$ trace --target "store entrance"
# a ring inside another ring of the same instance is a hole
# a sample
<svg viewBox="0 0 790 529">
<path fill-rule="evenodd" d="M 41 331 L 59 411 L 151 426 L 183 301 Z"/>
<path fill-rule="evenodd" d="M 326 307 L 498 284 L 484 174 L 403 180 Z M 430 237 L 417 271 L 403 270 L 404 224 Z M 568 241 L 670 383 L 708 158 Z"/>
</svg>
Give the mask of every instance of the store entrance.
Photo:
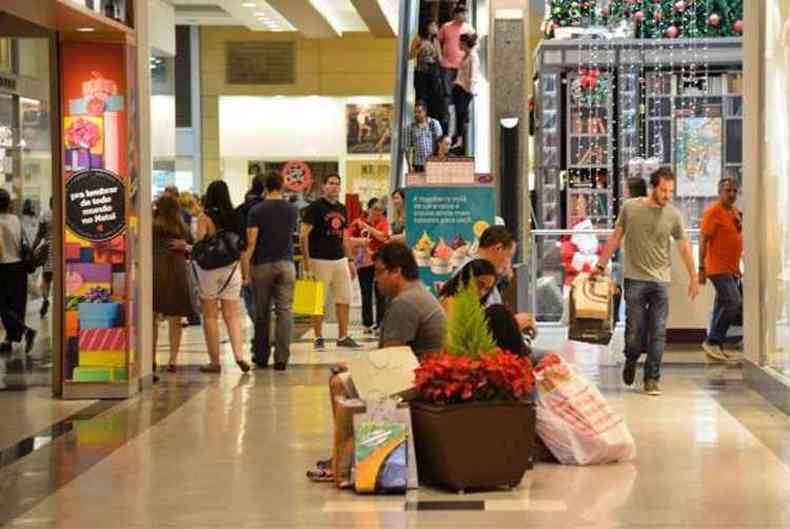
<svg viewBox="0 0 790 529">
<path fill-rule="evenodd" d="M 53 181 L 53 147 L 51 116 L 55 94 L 51 87 L 51 65 L 52 38 L 49 32 L 0 13 L 0 187 L 10 195 L 11 203 L 8 212 L 0 216 L 0 229 L 21 231 L 22 238 L 41 264 L 27 276 L 26 285 L 0 285 L 7 292 L 14 291 L 13 298 L 3 297 L 3 311 L 9 311 L 13 316 L 6 315 L 0 325 L 0 343 L 5 344 L 0 353 L 0 390 L 21 390 L 33 387 L 44 387 L 52 385 L 54 343 L 52 336 L 53 315 L 52 282 L 56 267 L 53 250 L 59 239 L 53 226 L 52 203 Z M 7 328 L 10 319 L 16 317 L 23 321 L 26 328 L 20 341 L 14 341 Z M 16 259 L 19 251 L 5 252 L 5 259 Z"/>
</svg>

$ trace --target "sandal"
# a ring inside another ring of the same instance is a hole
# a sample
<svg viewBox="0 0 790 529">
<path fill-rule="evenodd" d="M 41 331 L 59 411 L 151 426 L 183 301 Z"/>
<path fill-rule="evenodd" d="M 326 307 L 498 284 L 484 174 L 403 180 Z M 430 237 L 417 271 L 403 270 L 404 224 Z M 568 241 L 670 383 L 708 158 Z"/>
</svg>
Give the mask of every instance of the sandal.
<svg viewBox="0 0 790 529">
<path fill-rule="evenodd" d="M 307 478 L 314 482 L 330 482 L 334 481 L 334 475 L 332 471 L 327 469 L 315 469 L 311 470 L 308 470 L 306 474 Z"/>
<path fill-rule="evenodd" d="M 236 362 L 238 366 L 241 370 L 245 374 L 250 371 L 251 367 L 249 363 L 248 363 L 244 360 L 237 360 Z"/>
<path fill-rule="evenodd" d="M 330 457 L 329 459 L 323 460 L 318 460 L 316 463 L 316 468 L 322 470 L 331 469 L 332 465 L 332 460 Z"/>
<path fill-rule="evenodd" d="M 221 365 L 219 364 L 210 364 L 206 365 L 200 366 L 199 371 L 203 373 L 220 373 L 221 371 Z"/>
</svg>

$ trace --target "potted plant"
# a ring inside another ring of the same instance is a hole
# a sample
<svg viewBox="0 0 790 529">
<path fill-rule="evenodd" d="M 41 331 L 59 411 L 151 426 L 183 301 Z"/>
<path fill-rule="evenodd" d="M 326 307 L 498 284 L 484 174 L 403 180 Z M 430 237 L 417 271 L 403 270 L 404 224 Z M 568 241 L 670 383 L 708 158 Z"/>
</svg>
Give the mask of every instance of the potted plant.
<svg viewBox="0 0 790 529">
<path fill-rule="evenodd" d="M 423 356 L 416 371 L 415 385 L 419 396 L 411 404 L 413 430 L 420 480 L 460 491 L 518 485 L 529 466 L 535 438 L 535 410 L 529 399 L 534 387 L 534 378 L 530 360 L 497 348 L 489 330 L 484 311 L 480 304 L 476 281 L 472 280 L 454 297 L 452 313 L 448 325 L 444 352 Z"/>
</svg>

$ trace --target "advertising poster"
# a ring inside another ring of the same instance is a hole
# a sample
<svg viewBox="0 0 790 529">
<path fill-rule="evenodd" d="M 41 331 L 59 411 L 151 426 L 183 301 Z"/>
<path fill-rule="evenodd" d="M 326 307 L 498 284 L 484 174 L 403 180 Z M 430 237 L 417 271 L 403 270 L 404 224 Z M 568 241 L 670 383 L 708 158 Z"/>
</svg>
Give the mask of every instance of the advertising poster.
<svg viewBox="0 0 790 529">
<path fill-rule="evenodd" d="M 63 43 L 61 49 L 63 100 L 63 169 L 65 218 L 66 222 L 63 252 L 65 263 L 64 379 L 76 382 L 123 382 L 129 379 L 129 308 L 127 272 L 128 259 L 127 250 L 128 191 L 131 172 L 136 174 L 135 140 L 129 136 L 128 105 L 123 46 L 109 44 Z"/>
<path fill-rule="evenodd" d="M 366 105 L 348 104 L 346 108 L 347 126 L 347 154 L 372 154 L 388 152 L 390 148 L 390 134 L 393 105 L 388 103 Z"/>
<path fill-rule="evenodd" d="M 442 283 L 448 279 L 454 270 L 461 266 L 470 254 L 474 254 L 479 243 L 479 237 L 495 220 L 495 201 L 494 188 L 490 186 L 425 186 L 406 188 L 407 244 L 412 250 L 420 270 L 420 277 L 435 295 Z"/>
<path fill-rule="evenodd" d="M 677 181 L 677 196 L 691 196 L 714 197 L 718 195 L 718 183 L 722 176 L 722 119 L 718 117 L 685 117 L 677 119 L 676 163 Z"/>
<path fill-rule="evenodd" d="M 362 204 L 365 205 L 369 199 L 387 196 L 389 192 L 390 166 L 389 158 L 380 160 L 348 160 L 346 165 L 347 193 L 352 193 L 358 195 Z"/>
</svg>

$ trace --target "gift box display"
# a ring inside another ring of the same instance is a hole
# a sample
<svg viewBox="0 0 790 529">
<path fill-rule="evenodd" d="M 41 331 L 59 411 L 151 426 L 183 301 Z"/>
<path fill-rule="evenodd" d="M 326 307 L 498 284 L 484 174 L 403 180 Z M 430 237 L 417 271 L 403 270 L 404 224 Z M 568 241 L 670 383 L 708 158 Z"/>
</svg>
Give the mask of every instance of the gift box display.
<svg viewBox="0 0 790 529">
<path fill-rule="evenodd" d="M 89 150 L 90 153 L 100 155 L 104 153 L 104 140 L 103 131 L 104 121 L 102 117 L 82 116 L 64 118 L 64 141 L 67 149 L 82 150 Z"/>
<path fill-rule="evenodd" d="M 124 367 L 126 363 L 126 354 L 127 332 L 125 328 L 99 328 L 95 329 L 82 329 L 79 334 L 79 366 L 84 367 L 90 366 L 105 367 Z"/>
<path fill-rule="evenodd" d="M 67 338 L 77 337 L 79 334 L 79 312 L 75 310 L 69 310 L 65 312 L 65 334 Z"/>
<path fill-rule="evenodd" d="M 123 234 L 109 241 L 98 243 L 96 243 L 93 249 L 94 253 L 94 259 L 96 263 L 122 264 L 125 262 L 126 242 L 126 238 Z"/>
<path fill-rule="evenodd" d="M 84 367 L 80 366 L 74 368 L 73 376 L 73 380 L 79 382 L 112 382 L 128 380 L 128 371 L 126 368 L 108 367 Z"/>
<path fill-rule="evenodd" d="M 65 155 L 65 167 L 67 170 L 74 171 L 89 169 L 103 168 L 104 165 L 102 155 L 93 153 L 88 148 L 67 148 Z"/>
<path fill-rule="evenodd" d="M 73 99 L 69 101 L 69 111 L 71 115 L 86 115 L 99 116 L 108 112 L 121 112 L 124 108 L 124 97 L 116 95 L 108 97 L 103 101 L 95 98 L 89 99 L 85 98 Z"/>
<path fill-rule="evenodd" d="M 120 303 L 82 303 L 78 304 L 80 329 L 88 329 L 117 327 L 123 325 L 122 311 L 122 307 Z"/>
</svg>

